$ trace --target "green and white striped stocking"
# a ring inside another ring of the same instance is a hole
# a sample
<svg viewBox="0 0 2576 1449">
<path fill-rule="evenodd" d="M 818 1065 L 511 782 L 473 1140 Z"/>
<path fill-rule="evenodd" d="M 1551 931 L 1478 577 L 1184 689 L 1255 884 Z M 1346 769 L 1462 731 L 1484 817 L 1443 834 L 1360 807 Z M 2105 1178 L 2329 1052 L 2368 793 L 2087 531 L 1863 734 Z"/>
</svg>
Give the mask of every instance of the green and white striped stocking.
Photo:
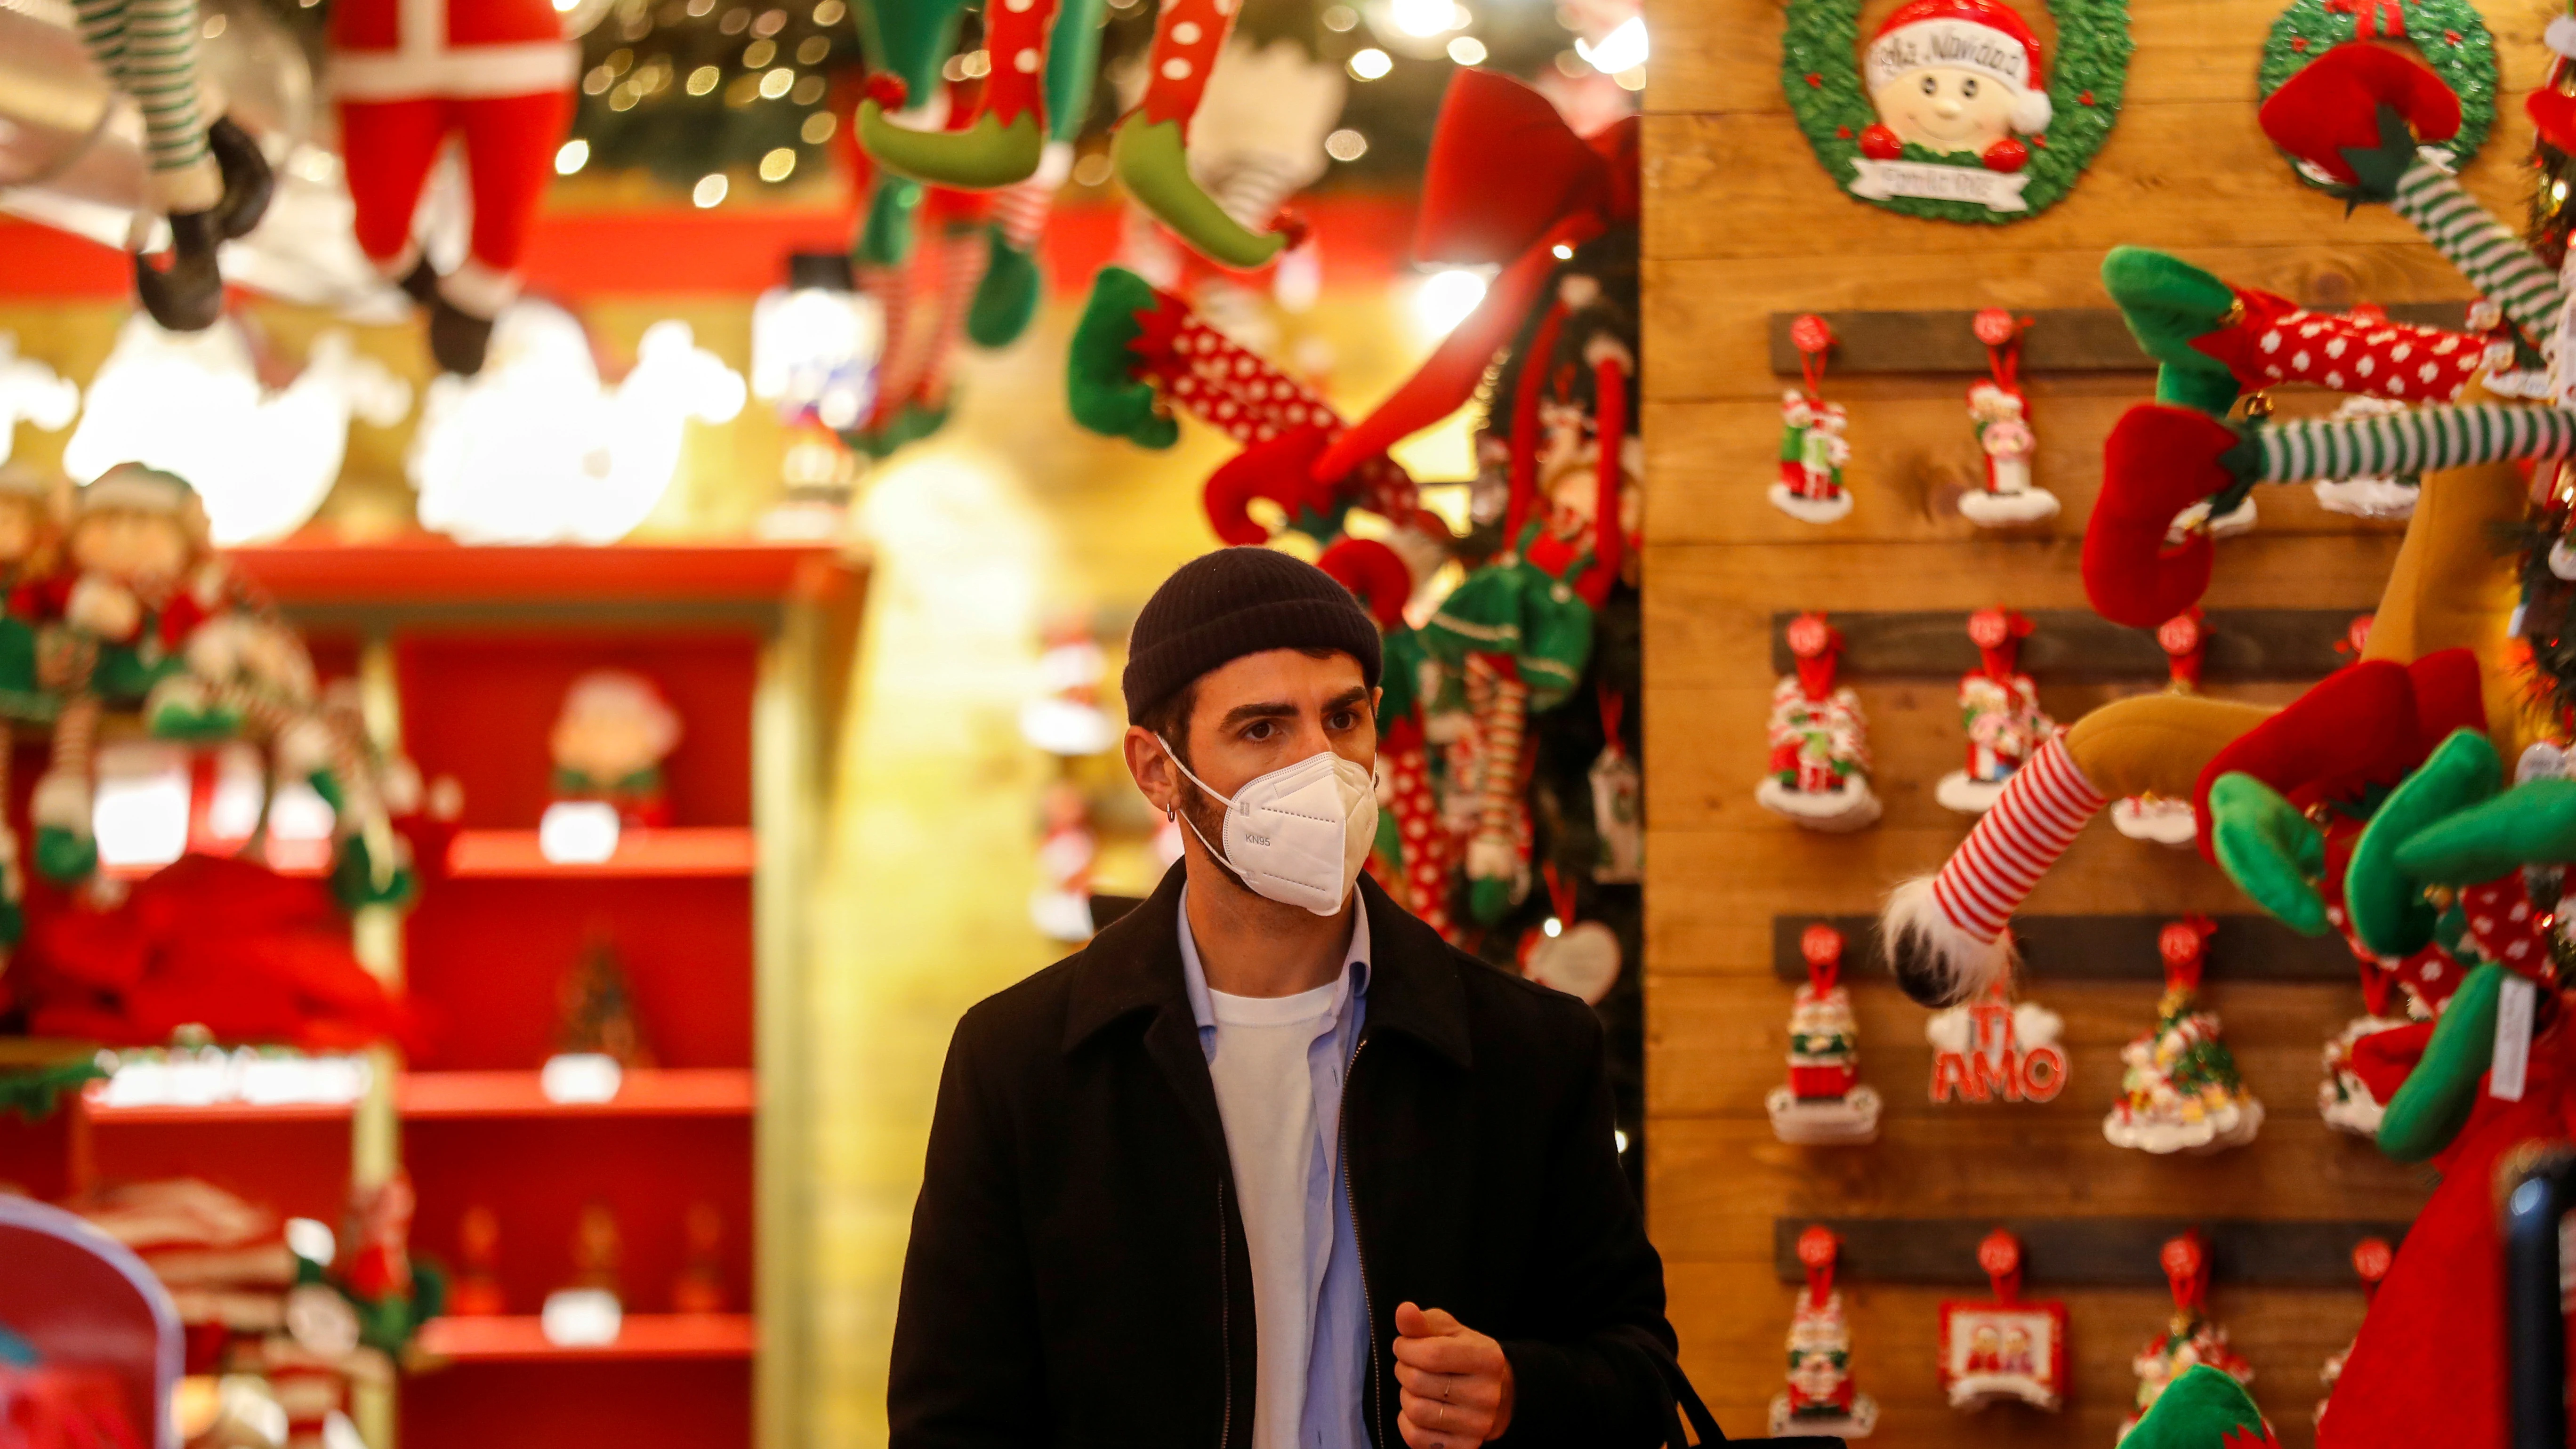
<svg viewBox="0 0 2576 1449">
<path fill-rule="evenodd" d="M 2392 206 L 2409 221 L 2535 344 L 2555 331 L 2563 298 L 2555 273 L 2540 262 L 2513 232 L 2490 217 L 2430 152 L 2423 152 L 2400 178 Z"/>
<path fill-rule="evenodd" d="M 77 0 L 83 37 L 95 61 L 118 87 L 134 98 L 143 115 L 155 204 L 165 211 L 195 212 L 213 208 L 222 197 L 222 181 L 206 142 L 197 64 L 199 18 L 196 0 Z"/>
<path fill-rule="evenodd" d="M 2550 406 L 2473 404 L 2418 409 L 2381 417 L 2306 420 L 2263 427 L 2256 435 L 2260 452 L 2258 481 L 2273 482 L 2398 476 L 2499 461 L 2566 457 L 2576 452 L 2576 413 Z"/>
</svg>

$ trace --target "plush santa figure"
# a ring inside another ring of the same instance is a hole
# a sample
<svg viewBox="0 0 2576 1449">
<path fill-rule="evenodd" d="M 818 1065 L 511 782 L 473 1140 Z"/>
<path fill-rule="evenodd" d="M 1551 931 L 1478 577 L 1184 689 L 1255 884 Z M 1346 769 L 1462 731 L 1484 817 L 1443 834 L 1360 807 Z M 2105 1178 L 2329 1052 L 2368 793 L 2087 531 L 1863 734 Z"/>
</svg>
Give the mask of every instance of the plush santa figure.
<svg viewBox="0 0 2576 1449">
<path fill-rule="evenodd" d="M 2044 133 L 2054 113 L 2042 76 L 2041 53 L 2034 34 L 2020 14 L 2001 0 L 1910 0 L 1889 16 L 1865 54 L 1865 79 L 1878 120 L 1859 138 L 1864 154 L 1876 160 L 1897 160 L 1909 143 L 1943 155 L 1974 154 L 1987 169 L 2013 173 L 2028 163 L 2029 148 L 2019 137 Z"/>
<path fill-rule="evenodd" d="M 373 263 L 429 309 L 431 349 L 442 369 L 468 376 L 480 370 L 495 317 L 516 295 L 526 238 L 574 111 L 579 55 L 552 0 L 336 0 L 331 18 L 329 86 L 337 98 L 358 242 Z M 431 168 L 449 134 L 460 135 L 471 183 L 472 227 L 468 258 L 443 277 L 429 268 L 413 235 L 414 214 Z"/>
</svg>

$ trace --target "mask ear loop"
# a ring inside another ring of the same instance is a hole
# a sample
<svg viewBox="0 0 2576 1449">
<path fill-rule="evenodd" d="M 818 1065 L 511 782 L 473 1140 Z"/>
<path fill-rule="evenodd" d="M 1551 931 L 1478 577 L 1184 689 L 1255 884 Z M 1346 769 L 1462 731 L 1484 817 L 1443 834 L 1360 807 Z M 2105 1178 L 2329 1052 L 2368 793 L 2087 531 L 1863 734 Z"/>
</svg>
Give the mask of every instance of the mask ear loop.
<svg viewBox="0 0 2576 1449">
<path fill-rule="evenodd" d="M 1191 819 L 1181 816 L 1175 806 L 1167 806 L 1167 819 L 1176 819 L 1198 838 L 1210 855 L 1249 889 L 1251 884 L 1240 868 L 1235 867 L 1225 853 L 1207 839 Z M 1213 798 L 1230 807 L 1234 803 L 1232 799 L 1216 791 L 1193 773 L 1169 744 L 1158 735 L 1157 739 L 1164 747 L 1174 766 L 1188 779 Z"/>
</svg>

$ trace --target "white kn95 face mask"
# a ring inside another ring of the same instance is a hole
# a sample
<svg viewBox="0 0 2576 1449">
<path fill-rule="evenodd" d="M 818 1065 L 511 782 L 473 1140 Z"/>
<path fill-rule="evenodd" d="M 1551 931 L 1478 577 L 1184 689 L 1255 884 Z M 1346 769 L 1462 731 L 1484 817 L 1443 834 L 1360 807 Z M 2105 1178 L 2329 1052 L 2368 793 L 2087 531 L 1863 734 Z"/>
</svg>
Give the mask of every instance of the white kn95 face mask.
<svg viewBox="0 0 2576 1449">
<path fill-rule="evenodd" d="M 1212 854 L 1256 894 L 1328 917 L 1340 912 L 1375 841 L 1379 806 L 1370 769 L 1329 750 L 1250 780 L 1228 799 L 1188 769 L 1165 741 L 1174 763 L 1188 779 L 1225 805 L 1222 848 L 1189 825 Z"/>
</svg>

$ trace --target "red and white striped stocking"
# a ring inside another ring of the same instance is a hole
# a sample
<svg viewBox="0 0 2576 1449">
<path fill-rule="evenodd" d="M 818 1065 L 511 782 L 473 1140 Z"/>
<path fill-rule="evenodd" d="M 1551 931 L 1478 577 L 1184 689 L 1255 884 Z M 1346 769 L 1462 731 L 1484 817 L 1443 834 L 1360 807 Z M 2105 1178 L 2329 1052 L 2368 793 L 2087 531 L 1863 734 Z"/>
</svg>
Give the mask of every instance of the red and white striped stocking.
<svg viewBox="0 0 2576 1449">
<path fill-rule="evenodd" d="M 2107 799 L 2084 778 L 2060 736 L 2051 738 L 2027 764 L 2014 772 L 1993 808 L 1986 813 L 1933 879 L 1933 898 L 1947 921 L 1981 941 L 2000 940 L 2009 918 Z"/>
</svg>

